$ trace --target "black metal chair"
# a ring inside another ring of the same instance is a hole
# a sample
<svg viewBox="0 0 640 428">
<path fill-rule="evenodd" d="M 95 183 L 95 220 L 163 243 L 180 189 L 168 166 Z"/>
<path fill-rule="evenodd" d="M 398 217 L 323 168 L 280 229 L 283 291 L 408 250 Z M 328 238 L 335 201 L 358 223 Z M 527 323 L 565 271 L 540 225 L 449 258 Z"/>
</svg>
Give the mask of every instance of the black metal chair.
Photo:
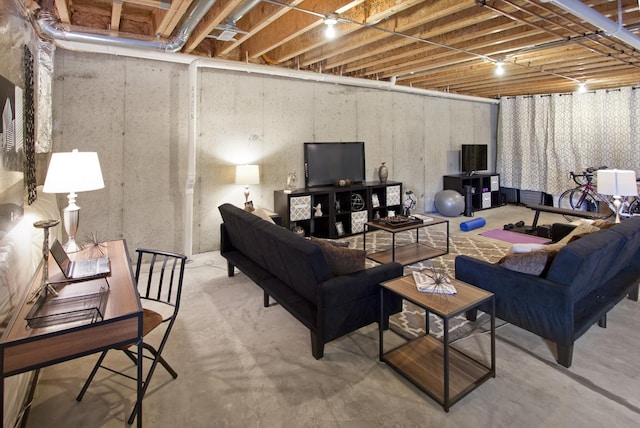
<svg viewBox="0 0 640 428">
<path fill-rule="evenodd" d="M 153 361 L 142 384 L 142 394 L 140 400 L 144 397 L 152 376 L 159 362 L 171 375 L 175 379 L 178 375 L 162 356 L 163 351 L 178 313 L 182 289 L 185 265 L 187 257 L 180 254 L 156 250 L 144 249 L 137 249 L 138 257 L 135 274 L 135 278 L 143 307 L 143 338 L 161 324 L 167 324 L 157 349 L 144 340 L 142 346 L 149 352 L 142 357 Z M 137 379 L 129 375 L 102 365 L 104 358 L 109 350 L 104 350 L 100 356 L 77 398 L 77 402 L 81 400 L 99 368 L 103 368 L 131 379 Z M 132 343 L 115 349 L 122 351 L 137 365 L 137 354 L 129 348 L 136 344 Z M 137 408 L 137 402 L 128 420 L 128 424 L 132 424 L 136 416 Z M 148 270 L 142 271 L 148 265 Z"/>
</svg>

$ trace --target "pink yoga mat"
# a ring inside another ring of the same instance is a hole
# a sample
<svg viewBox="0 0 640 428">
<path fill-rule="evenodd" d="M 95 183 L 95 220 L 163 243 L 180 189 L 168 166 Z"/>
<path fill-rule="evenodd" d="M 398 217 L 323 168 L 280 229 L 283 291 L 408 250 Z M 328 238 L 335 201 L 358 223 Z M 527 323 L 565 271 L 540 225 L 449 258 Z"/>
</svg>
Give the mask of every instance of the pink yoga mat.
<svg viewBox="0 0 640 428">
<path fill-rule="evenodd" d="M 499 229 L 495 229 L 480 234 L 480 235 L 512 243 L 530 243 L 543 244 L 551 241 L 549 239 L 540 237 L 532 235 L 504 230 Z"/>
</svg>

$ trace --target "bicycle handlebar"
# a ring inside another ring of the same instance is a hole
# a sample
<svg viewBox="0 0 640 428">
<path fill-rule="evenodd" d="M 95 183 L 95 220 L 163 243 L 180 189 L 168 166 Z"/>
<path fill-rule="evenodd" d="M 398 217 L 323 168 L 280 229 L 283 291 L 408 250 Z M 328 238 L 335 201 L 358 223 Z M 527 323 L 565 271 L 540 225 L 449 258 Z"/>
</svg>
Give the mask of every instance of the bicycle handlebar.
<svg viewBox="0 0 640 428">
<path fill-rule="evenodd" d="M 599 170 L 607 169 L 609 167 L 605 166 L 602 166 L 598 167 L 588 167 L 584 169 L 582 174 L 576 174 L 572 171 L 570 171 L 570 178 L 579 185 L 580 185 L 584 184 L 580 182 L 579 183 L 578 178 L 583 177 L 589 182 L 593 179 L 593 176 L 596 171 Z"/>
</svg>

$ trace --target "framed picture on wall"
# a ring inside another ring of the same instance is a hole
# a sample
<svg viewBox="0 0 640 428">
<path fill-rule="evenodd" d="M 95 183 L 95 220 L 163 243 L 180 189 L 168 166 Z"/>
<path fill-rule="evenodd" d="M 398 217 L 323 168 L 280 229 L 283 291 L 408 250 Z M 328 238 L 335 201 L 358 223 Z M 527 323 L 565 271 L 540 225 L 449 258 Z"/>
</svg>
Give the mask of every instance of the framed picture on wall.
<svg viewBox="0 0 640 428">
<path fill-rule="evenodd" d="M 2 76 L 0 76 L 0 106 L 2 113 L 0 134 L 1 138 L 0 163 L 0 237 L 10 230 L 23 215 L 24 197 L 24 166 L 25 162 L 24 139 L 23 90 Z"/>
</svg>

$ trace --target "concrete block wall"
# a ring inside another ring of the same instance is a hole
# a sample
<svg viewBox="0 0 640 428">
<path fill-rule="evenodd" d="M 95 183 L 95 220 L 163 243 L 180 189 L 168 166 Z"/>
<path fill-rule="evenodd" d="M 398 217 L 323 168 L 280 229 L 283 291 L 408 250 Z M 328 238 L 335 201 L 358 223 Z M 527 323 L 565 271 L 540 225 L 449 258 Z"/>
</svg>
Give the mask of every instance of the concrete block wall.
<svg viewBox="0 0 640 428">
<path fill-rule="evenodd" d="M 220 218 L 216 207 L 225 201 L 239 205 L 244 202 L 243 187 L 234 183 L 235 164 L 258 163 L 261 169 L 261 183 L 251 187 L 251 198 L 256 206 L 273 208 L 273 190 L 285 188 L 287 173 L 296 170 L 299 187 L 304 186 L 303 165 L 303 141 L 365 141 L 367 180 L 377 180 L 377 167 L 384 161 L 389 168 L 389 180 L 403 181 L 405 190 L 414 190 L 423 211 L 434 211 L 434 196 L 442 187 L 442 175 L 459 172 L 459 150 L 462 143 L 489 144 L 490 169 L 494 169 L 497 105 L 248 73 L 200 68 L 198 76 L 196 183 L 194 191 L 193 254 L 218 249 Z M 189 105 L 188 65 L 100 54 L 72 52 L 60 49 L 56 52 L 53 93 L 54 152 L 75 149 L 99 152 L 106 186 L 103 190 L 79 194 L 78 203 L 82 208 L 79 235 L 95 232 L 105 238 L 126 237 L 130 248 L 149 246 L 178 251 L 184 251 L 184 207 L 187 160 Z M 67 206 L 62 194 L 61 206 Z"/>
</svg>

